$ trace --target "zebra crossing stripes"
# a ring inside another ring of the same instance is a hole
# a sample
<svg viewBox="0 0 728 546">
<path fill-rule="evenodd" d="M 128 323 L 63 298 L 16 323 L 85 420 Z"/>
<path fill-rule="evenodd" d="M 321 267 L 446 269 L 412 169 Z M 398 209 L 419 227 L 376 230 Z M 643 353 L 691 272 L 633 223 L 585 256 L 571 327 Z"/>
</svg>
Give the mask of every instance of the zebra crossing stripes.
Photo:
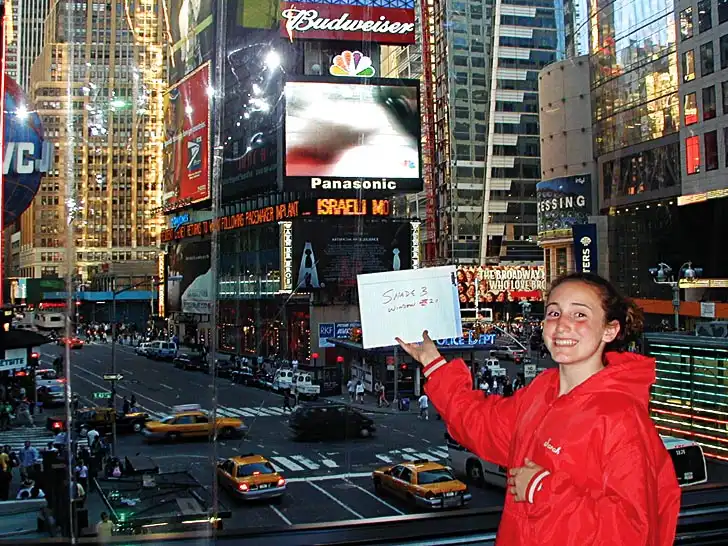
<svg viewBox="0 0 728 546">
<path fill-rule="evenodd" d="M 52 441 L 55 436 L 54 434 L 42 427 L 37 426 L 35 427 L 16 427 L 6 431 L 0 431 L 0 446 L 10 446 L 12 450 L 16 451 L 24 447 L 25 441 L 31 441 L 31 446 L 40 450 L 46 447 L 48 442 Z"/>
</svg>

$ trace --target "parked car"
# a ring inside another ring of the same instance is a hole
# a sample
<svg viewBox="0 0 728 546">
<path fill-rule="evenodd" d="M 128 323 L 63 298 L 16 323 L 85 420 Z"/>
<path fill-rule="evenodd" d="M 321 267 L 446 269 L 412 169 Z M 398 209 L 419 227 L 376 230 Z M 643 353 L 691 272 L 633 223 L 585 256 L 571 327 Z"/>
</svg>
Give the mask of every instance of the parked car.
<svg viewBox="0 0 728 546">
<path fill-rule="evenodd" d="M 162 360 L 173 360 L 177 355 L 178 349 L 175 343 L 167 341 L 152 341 L 146 351 L 146 356 L 153 359 Z"/>
<path fill-rule="evenodd" d="M 147 342 L 143 342 L 145 343 L 141 343 L 135 348 L 135 352 L 137 355 L 146 356 L 151 343 Z"/>
<path fill-rule="evenodd" d="M 181 352 L 173 360 L 175 368 L 186 370 L 191 370 L 202 371 L 209 374 L 209 363 L 206 355 L 202 353 L 188 352 Z"/>
<path fill-rule="evenodd" d="M 231 376 L 232 381 L 238 383 L 248 386 L 256 384 L 256 377 L 253 372 L 251 368 L 247 366 L 243 366 L 239 368 L 232 371 Z"/>
<path fill-rule="evenodd" d="M 519 347 L 515 346 L 502 346 L 497 348 L 490 351 L 490 357 L 495 358 L 501 358 L 511 360 L 516 360 L 521 358 L 525 355 L 525 351 Z"/>
<path fill-rule="evenodd" d="M 319 397 L 321 390 L 321 386 L 314 383 L 311 374 L 304 372 L 299 372 L 294 375 L 292 385 L 293 392 L 299 395 L 300 398 L 306 398 L 315 400 Z"/>
<path fill-rule="evenodd" d="M 280 368 L 275 372 L 272 384 L 272 391 L 279 392 L 283 390 L 292 388 L 294 379 L 294 371 L 289 368 Z"/>
<path fill-rule="evenodd" d="M 289 426 L 295 439 L 314 438 L 330 438 L 369 437 L 375 432 L 374 421 L 357 410 L 346 405 L 323 402 L 309 402 L 298 406 L 289 419 Z"/>
<path fill-rule="evenodd" d="M 82 349 L 84 345 L 84 341 L 77 337 L 60 337 L 57 341 L 57 345 L 62 346 L 68 346 L 72 349 Z"/>
<path fill-rule="evenodd" d="M 259 388 L 266 390 L 272 390 L 274 375 L 266 372 L 262 370 L 255 373 L 254 380 L 253 384 Z"/>
<path fill-rule="evenodd" d="M 41 402 L 44 408 L 54 407 L 58 407 L 65 404 L 66 396 L 70 396 L 70 393 L 66 383 L 60 383 L 49 386 L 39 386 L 37 389 L 37 398 L 38 402 Z"/>
<path fill-rule="evenodd" d="M 232 378 L 232 374 L 236 369 L 235 363 L 229 360 L 218 360 L 216 363 L 216 376 L 223 378 Z M 208 368 L 205 373 L 209 373 L 209 366 Z"/>
</svg>

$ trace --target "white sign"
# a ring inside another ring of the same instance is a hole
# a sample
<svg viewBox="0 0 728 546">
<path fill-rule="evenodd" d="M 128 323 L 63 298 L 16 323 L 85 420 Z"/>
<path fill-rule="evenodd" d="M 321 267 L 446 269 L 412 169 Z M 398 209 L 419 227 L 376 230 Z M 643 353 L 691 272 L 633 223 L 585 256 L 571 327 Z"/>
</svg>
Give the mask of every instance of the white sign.
<svg viewBox="0 0 728 546">
<path fill-rule="evenodd" d="M 328 348 L 335 347 L 334 343 L 329 343 L 328 338 L 332 338 L 335 337 L 335 323 L 319 323 L 319 348 Z"/>
<path fill-rule="evenodd" d="M 528 364 L 524 366 L 524 374 L 526 378 L 532 378 L 536 376 L 536 365 L 530 364 L 531 365 Z"/>
<path fill-rule="evenodd" d="M 700 302 L 700 309 L 701 317 L 708 318 L 715 318 L 715 302 Z"/>
<path fill-rule="evenodd" d="M 27 349 L 21 348 L 19 349 L 13 349 L 5 350 L 3 359 L 0 359 L 0 371 L 5 371 L 21 369 L 25 368 L 27 365 Z"/>
<path fill-rule="evenodd" d="M 290 292 L 293 288 L 293 260 L 292 237 L 292 222 L 281 222 L 281 237 L 282 259 L 282 268 L 281 291 Z"/>
<path fill-rule="evenodd" d="M 395 337 L 399 337 L 406 342 L 421 342 L 423 330 L 428 330 L 431 338 L 435 340 L 458 338 L 463 336 L 455 266 L 438 267 L 358 275 L 357 279 L 364 348 L 384 347 L 396 345 Z"/>
</svg>

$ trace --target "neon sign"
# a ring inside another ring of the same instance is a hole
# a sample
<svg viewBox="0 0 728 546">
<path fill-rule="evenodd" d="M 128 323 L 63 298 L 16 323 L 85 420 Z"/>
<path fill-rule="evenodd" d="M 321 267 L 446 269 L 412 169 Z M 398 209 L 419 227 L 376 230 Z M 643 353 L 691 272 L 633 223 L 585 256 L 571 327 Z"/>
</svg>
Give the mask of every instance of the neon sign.
<svg viewBox="0 0 728 546">
<path fill-rule="evenodd" d="M 442 347 L 451 347 L 462 346 L 469 347 L 491 345 L 495 344 L 496 334 L 486 334 L 474 335 L 472 331 L 465 336 L 460 338 L 453 338 L 435 341 L 436 345 Z"/>
</svg>

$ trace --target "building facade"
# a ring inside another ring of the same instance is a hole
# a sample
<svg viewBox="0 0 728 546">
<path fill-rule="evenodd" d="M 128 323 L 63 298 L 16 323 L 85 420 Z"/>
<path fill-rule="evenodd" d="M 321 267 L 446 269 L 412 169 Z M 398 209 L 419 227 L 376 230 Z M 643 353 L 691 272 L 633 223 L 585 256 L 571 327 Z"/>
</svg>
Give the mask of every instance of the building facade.
<svg viewBox="0 0 728 546">
<path fill-rule="evenodd" d="M 50 8 L 50 0 L 17 0 L 12 3 L 12 11 L 13 31 L 12 40 L 7 40 L 6 53 L 6 73 L 16 81 L 26 92 L 30 92 L 30 78 L 32 66 L 35 60 L 41 53 L 44 41 L 44 24 Z"/>
<path fill-rule="evenodd" d="M 147 2 L 127 14 L 121 3 L 110 4 L 91 1 L 69 2 L 62 0 L 53 5 L 45 21 L 44 45 L 31 70 L 30 95 L 44 125 L 45 138 L 53 143 L 55 151 L 53 169 L 44 177 L 34 202 L 21 219 L 20 275 L 25 277 L 60 276 L 70 273 L 85 281 L 99 271 L 102 263 L 141 260 L 156 263 L 162 220 L 153 213 L 160 204 L 161 147 L 163 139 L 162 94 L 165 87 L 165 51 L 163 47 L 162 2 Z M 74 96 L 67 97 L 69 82 Z"/>
<path fill-rule="evenodd" d="M 528 1 L 496 0 L 491 2 L 436 2 L 433 11 L 435 26 L 433 57 L 435 89 L 435 185 L 437 190 L 438 238 L 438 255 L 446 261 L 467 264 L 498 263 L 502 261 L 540 262 L 543 255 L 536 245 L 536 183 L 541 179 L 538 121 L 538 72 L 547 65 L 566 56 L 566 17 L 563 3 L 546 0 Z M 446 13 L 448 25 L 437 25 Z"/>
</svg>

